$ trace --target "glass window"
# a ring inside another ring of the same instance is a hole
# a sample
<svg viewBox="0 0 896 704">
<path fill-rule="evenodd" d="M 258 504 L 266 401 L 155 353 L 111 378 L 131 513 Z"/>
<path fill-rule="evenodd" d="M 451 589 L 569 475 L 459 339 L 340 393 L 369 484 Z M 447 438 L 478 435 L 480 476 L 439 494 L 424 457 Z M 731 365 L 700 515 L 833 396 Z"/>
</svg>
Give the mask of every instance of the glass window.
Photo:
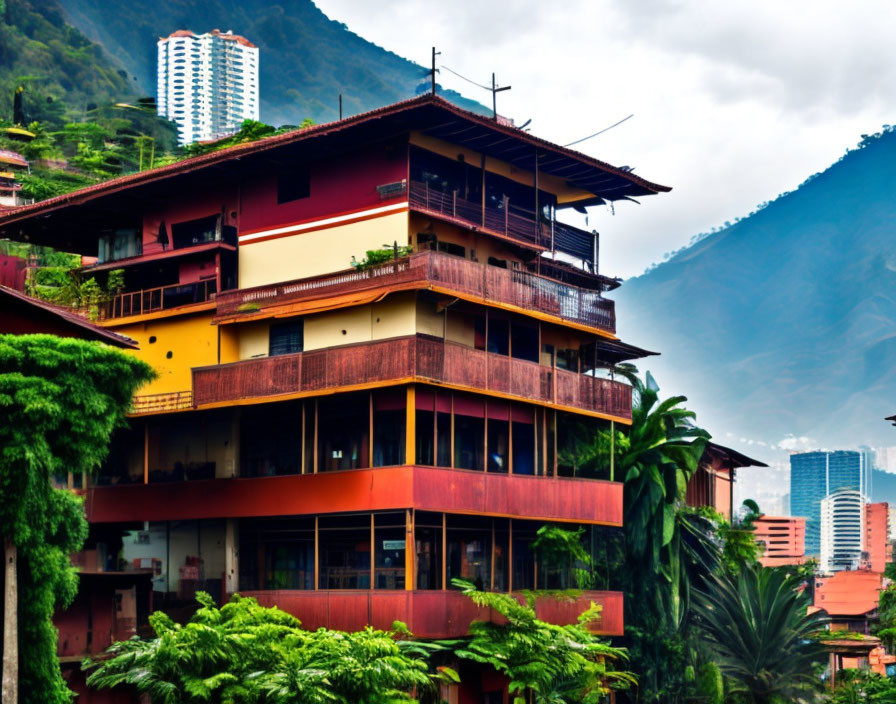
<svg viewBox="0 0 896 704">
<path fill-rule="evenodd" d="M 489 317 L 488 326 L 487 352 L 503 355 L 509 355 L 509 321 L 505 319 Z"/>
<path fill-rule="evenodd" d="M 319 589 L 369 589 L 371 561 L 370 548 L 370 514 L 364 515 L 321 517 L 318 524 L 319 536 Z"/>
<path fill-rule="evenodd" d="M 284 519 L 245 519 L 240 522 L 239 531 L 239 576 L 240 588 L 244 590 L 269 589 L 313 589 L 314 559 L 314 525 L 311 517 Z"/>
<path fill-rule="evenodd" d="M 373 467 L 401 465 L 405 463 L 406 403 L 406 389 L 402 389 L 375 392 L 373 396 L 373 429 L 374 435 L 373 458 Z"/>
<path fill-rule="evenodd" d="M 269 356 L 274 356 L 297 353 L 303 351 L 303 320 L 299 319 L 297 320 L 274 324 L 270 325 L 269 338 Z"/>
<path fill-rule="evenodd" d="M 458 468 L 480 470 L 484 469 L 484 441 L 485 437 L 484 406 L 482 399 L 460 394 L 454 394 L 454 466 Z"/>
<path fill-rule="evenodd" d="M 318 442 L 319 448 L 318 471 L 325 471 L 364 468 L 369 466 L 369 420 L 370 416 L 369 397 L 366 393 L 343 394 L 320 398 L 318 402 Z"/>
<path fill-rule="evenodd" d="M 480 590 L 489 589 L 491 582 L 490 576 L 491 546 L 491 519 L 477 516 L 449 516 L 447 518 L 447 573 L 449 587 L 452 579 L 459 578 L 471 582 Z"/>
<path fill-rule="evenodd" d="M 279 174 L 277 178 L 277 203 L 280 204 L 310 197 L 310 170 L 306 167 L 304 168 L 296 168 L 284 173 Z"/>
<path fill-rule="evenodd" d="M 536 536 L 538 525 L 525 521 L 513 520 L 513 590 L 535 589 L 535 558 L 532 548 L 532 543 Z"/>
<path fill-rule="evenodd" d="M 538 363 L 538 327 L 517 321 L 513 321 L 511 328 L 511 351 L 514 358 Z"/>
<path fill-rule="evenodd" d="M 514 474 L 527 475 L 535 475 L 535 436 L 534 409 L 520 405 L 512 405 L 512 429 L 513 459 L 512 470 Z"/>
<path fill-rule="evenodd" d="M 487 451 L 488 455 L 487 468 L 489 472 L 507 473 L 509 469 L 509 433 L 510 429 L 509 418 L 509 404 L 488 400 Z"/>
<path fill-rule="evenodd" d="M 405 582 L 406 527 L 404 513 L 375 514 L 375 589 L 404 589 Z"/>
<path fill-rule="evenodd" d="M 442 515 L 437 513 L 417 512 L 415 516 L 416 568 L 417 589 L 442 589 Z"/>
<path fill-rule="evenodd" d="M 170 229 L 174 248 L 187 247 L 202 243 L 216 241 L 218 234 L 218 227 L 220 216 L 216 214 L 185 222 L 173 224 Z"/>
<path fill-rule="evenodd" d="M 301 411 L 299 406 L 291 404 L 246 409 L 240 420 L 240 449 L 241 459 L 240 476 L 250 477 L 275 476 L 297 474 L 301 471 L 300 459 L 301 447 Z"/>
</svg>

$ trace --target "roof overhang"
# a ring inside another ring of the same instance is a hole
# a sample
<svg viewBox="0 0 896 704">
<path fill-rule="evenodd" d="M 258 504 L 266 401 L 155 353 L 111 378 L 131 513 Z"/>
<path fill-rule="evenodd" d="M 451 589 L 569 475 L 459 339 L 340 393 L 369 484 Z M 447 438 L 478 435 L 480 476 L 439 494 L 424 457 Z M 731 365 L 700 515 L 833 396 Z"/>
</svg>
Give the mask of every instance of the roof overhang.
<svg viewBox="0 0 896 704">
<path fill-rule="evenodd" d="M 610 201 L 670 191 L 669 187 L 653 183 L 634 174 L 575 151 L 538 138 L 522 130 L 459 108 L 439 97 L 428 94 L 338 121 L 314 126 L 231 147 L 150 170 L 115 178 L 37 203 L 8 210 L 0 214 L 0 237 L 52 246 L 68 251 L 88 253 L 95 249 L 97 225 L 109 225 L 110 216 L 133 217 L 154 202 L 164 203 L 175 187 L 178 192 L 238 183 L 245 179 L 270 172 L 272 166 L 285 165 L 298 160 L 317 161 L 365 144 L 405 140 L 412 130 L 470 148 L 523 169 L 531 170 L 537 165 L 540 172 L 561 178 L 571 185 L 590 194 L 589 202 Z"/>
</svg>

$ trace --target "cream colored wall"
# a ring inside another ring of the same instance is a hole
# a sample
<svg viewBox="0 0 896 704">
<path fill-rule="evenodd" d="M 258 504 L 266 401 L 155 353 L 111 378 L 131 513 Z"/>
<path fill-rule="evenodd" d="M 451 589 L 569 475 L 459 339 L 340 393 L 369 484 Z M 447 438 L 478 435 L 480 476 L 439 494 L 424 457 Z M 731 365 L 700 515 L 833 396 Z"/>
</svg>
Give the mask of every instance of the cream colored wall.
<svg viewBox="0 0 896 704">
<path fill-rule="evenodd" d="M 308 351 L 323 348 L 415 334 L 417 318 L 416 292 L 408 291 L 391 295 L 377 303 L 340 309 L 306 316 L 304 320 L 304 350 Z M 238 325 L 240 359 L 249 359 L 255 356 L 267 356 L 269 349 L 269 335 L 270 325 L 281 321 L 277 319 L 260 321 Z"/>
<path fill-rule="evenodd" d="M 471 259 L 474 254 L 477 262 L 487 264 L 489 256 L 504 260 L 522 262 L 521 258 L 512 253 L 497 240 L 491 237 L 482 235 L 445 223 L 440 222 L 419 214 L 412 214 L 410 221 L 410 232 L 418 243 L 417 236 L 421 233 L 434 234 L 439 241 L 454 243 L 466 248 L 466 258 Z"/>
<path fill-rule="evenodd" d="M 309 277 L 348 269 L 353 256 L 358 260 L 363 259 L 367 250 L 380 249 L 385 244 L 397 241 L 401 246 L 408 243 L 408 212 L 400 212 L 346 225 L 296 234 L 260 242 L 243 242 L 239 248 L 239 287 L 245 288 Z"/>
<path fill-rule="evenodd" d="M 481 153 L 417 132 L 411 132 L 410 143 L 452 159 L 457 159 L 458 155 L 463 154 L 465 162 L 478 168 L 481 164 Z M 593 194 L 579 189 L 571 188 L 566 184 L 565 180 L 539 171 L 539 189 L 555 194 L 561 203 L 570 202 L 583 199 L 593 198 Z M 533 172 L 529 170 L 521 169 L 499 159 L 486 157 L 486 170 L 500 175 L 529 186 L 534 186 Z"/>
<path fill-rule="evenodd" d="M 475 329 L 473 320 L 467 316 L 449 310 L 447 320 L 447 333 L 446 337 L 447 341 L 457 342 L 473 348 L 475 343 Z"/>
<path fill-rule="evenodd" d="M 439 313 L 435 302 L 429 300 L 421 299 L 417 301 L 416 320 L 416 324 L 417 332 L 441 338 L 444 334 L 445 330 L 445 312 Z"/>
<path fill-rule="evenodd" d="M 139 344 L 139 350 L 125 350 L 151 365 L 158 374 L 157 379 L 138 390 L 137 395 L 189 391 L 192 387 L 192 367 L 218 364 L 218 327 L 212 324 L 212 312 L 204 312 L 200 314 L 157 319 L 139 323 L 111 326 L 114 331 L 136 340 Z M 155 342 L 150 343 L 150 337 L 156 337 Z M 167 356 L 170 351 L 171 359 Z"/>
<path fill-rule="evenodd" d="M 261 320 L 263 321 L 251 322 L 239 325 L 239 343 L 238 347 L 240 360 L 250 359 L 254 357 L 267 356 L 269 352 L 269 336 L 270 320 Z"/>
</svg>

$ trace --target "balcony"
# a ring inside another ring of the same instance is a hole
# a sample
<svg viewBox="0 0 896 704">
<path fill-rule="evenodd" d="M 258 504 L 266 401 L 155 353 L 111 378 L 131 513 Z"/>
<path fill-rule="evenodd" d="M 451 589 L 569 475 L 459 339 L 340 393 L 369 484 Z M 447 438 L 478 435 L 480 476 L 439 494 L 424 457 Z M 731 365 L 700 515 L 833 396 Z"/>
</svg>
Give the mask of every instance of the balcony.
<svg viewBox="0 0 896 704">
<path fill-rule="evenodd" d="M 502 208 L 487 207 L 481 202 L 474 202 L 457 196 L 457 190 L 449 193 L 432 189 L 426 183 L 411 181 L 408 191 L 409 206 L 411 210 L 436 217 L 541 251 L 565 251 L 583 260 L 594 261 L 595 249 L 594 244 L 595 234 L 555 221 L 537 222 L 534 212 L 524 208 L 512 207 L 508 199 L 504 200 Z"/>
<path fill-rule="evenodd" d="M 115 523 L 216 518 L 241 518 L 288 515 L 292 516 L 373 511 L 414 509 L 452 513 L 503 516 L 535 520 L 556 520 L 622 526 L 622 484 L 603 480 L 499 474 L 479 471 L 417 466 L 398 466 L 260 478 L 208 479 L 171 483 L 119 485 L 92 487 L 87 491 L 86 512 L 90 523 Z"/>
<path fill-rule="evenodd" d="M 213 301 L 217 292 L 217 284 L 215 279 L 191 283 L 163 286 L 122 293 L 115 296 L 109 301 L 100 305 L 98 309 L 99 319 L 103 320 L 140 315 L 173 309 L 186 305 Z"/>
<path fill-rule="evenodd" d="M 466 635 L 472 620 L 498 621 L 499 617 L 488 609 L 476 607 L 469 598 L 456 591 L 318 591 L 279 590 L 275 591 L 243 591 L 242 595 L 254 597 L 264 606 L 276 606 L 300 619 L 305 629 L 313 630 L 322 627 L 355 632 L 369 625 L 379 629 L 389 630 L 395 620 L 403 621 L 416 636 L 426 638 L 452 638 Z M 536 612 L 539 618 L 560 625 L 575 623 L 578 616 L 594 602 L 602 607 L 600 617 L 589 625 L 593 632 L 603 635 L 622 635 L 624 630 L 623 593 L 610 591 L 585 591 L 575 597 L 566 599 L 543 597 L 536 602 Z"/>
<path fill-rule="evenodd" d="M 240 317 L 246 306 L 255 308 L 296 302 L 373 289 L 406 288 L 439 288 L 452 294 L 505 305 L 524 311 L 536 312 L 611 333 L 615 333 L 615 309 L 613 301 L 603 298 L 599 292 L 570 285 L 528 272 L 485 265 L 440 252 L 419 252 L 410 256 L 363 270 L 349 270 L 328 275 L 269 286 L 223 292 L 216 297 L 218 320 Z"/>
<path fill-rule="evenodd" d="M 391 339 L 193 369 L 193 402 L 198 406 L 239 400 L 342 388 L 378 382 L 432 382 L 475 391 L 486 391 L 561 408 L 574 409 L 625 419 L 631 419 L 631 387 L 621 382 L 576 373 L 475 349 L 456 343 L 418 336 Z"/>
</svg>

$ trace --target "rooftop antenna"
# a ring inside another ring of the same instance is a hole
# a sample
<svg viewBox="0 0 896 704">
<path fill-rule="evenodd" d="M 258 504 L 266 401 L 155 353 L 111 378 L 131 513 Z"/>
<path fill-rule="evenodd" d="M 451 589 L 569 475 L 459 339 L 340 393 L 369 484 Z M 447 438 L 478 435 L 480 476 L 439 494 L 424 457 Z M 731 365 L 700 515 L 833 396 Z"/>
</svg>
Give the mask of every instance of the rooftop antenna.
<svg viewBox="0 0 896 704">
<path fill-rule="evenodd" d="M 436 96 L 436 74 L 438 70 L 436 67 L 436 57 L 440 55 L 442 52 L 437 52 L 435 47 L 432 47 L 431 70 L 431 91 L 432 95 Z"/>
<path fill-rule="evenodd" d="M 339 120 L 343 120 L 343 100 L 341 92 L 338 96 L 338 104 L 339 116 Z"/>
<path fill-rule="evenodd" d="M 499 87 L 496 84 L 495 73 L 492 73 L 492 81 L 490 91 L 491 89 L 493 100 L 493 119 L 497 121 L 497 117 L 496 98 L 497 93 L 511 89 L 511 86 L 507 86 Z"/>
</svg>

